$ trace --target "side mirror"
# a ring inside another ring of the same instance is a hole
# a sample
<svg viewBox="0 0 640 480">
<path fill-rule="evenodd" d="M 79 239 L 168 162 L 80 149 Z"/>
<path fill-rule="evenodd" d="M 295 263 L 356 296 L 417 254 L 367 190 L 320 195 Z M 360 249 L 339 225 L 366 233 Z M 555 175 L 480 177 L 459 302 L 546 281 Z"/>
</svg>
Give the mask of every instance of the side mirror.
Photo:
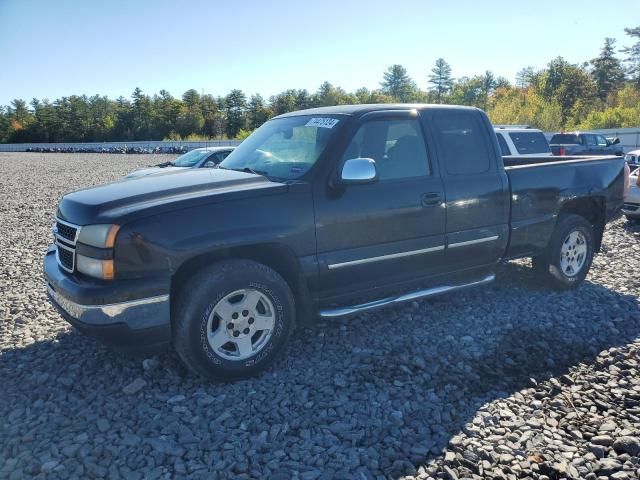
<svg viewBox="0 0 640 480">
<path fill-rule="evenodd" d="M 205 168 L 212 168 L 216 167 L 216 163 L 212 160 L 209 160 L 205 162 L 203 166 Z"/>
<path fill-rule="evenodd" d="M 608 138 L 606 139 L 607 143 L 608 146 L 613 145 L 615 145 L 620 143 L 620 139 L 617 137 L 613 138 Z"/>
<path fill-rule="evenodd" d="M 342 185 L 359 185 L 375 183 L 378 179 L 376 164 L 374 160 L 369 158 L 354 158 L 346 161 L 342 168 L 340 178 Z"/>
</svg>

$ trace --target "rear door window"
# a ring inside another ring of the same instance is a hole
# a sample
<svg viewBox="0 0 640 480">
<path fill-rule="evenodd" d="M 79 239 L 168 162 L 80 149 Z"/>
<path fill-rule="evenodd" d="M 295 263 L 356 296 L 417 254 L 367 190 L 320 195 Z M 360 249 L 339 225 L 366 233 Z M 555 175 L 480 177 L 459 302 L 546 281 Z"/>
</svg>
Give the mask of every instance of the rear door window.
<svg viewBox="0 0 640 480">
<path fill-rule="evenodd" d="M 550 151 L 549 145 L 543 133 L 541 132 L 511 132 L 509 135 L 519 154 L 536 154 L 549 153 Z"/>
<path fill-rule="evenodd" d="M 494 155 L 489 138 L 486 134 L 485 127 L 479 116 L 473 111 L 469 111 L 452 109 L 437 111 L 433 113 L 434 125 L 434 132 L 438 140 L 440 154 L 447 173 L 451 175 L 469 175 L 487 172 L 491 167 Z"/>
<path fill-rule="evenodd" d="M 503 156 L 507 156 L 512 154 L 511 153 L 505 139 L 503 134 L 501 133 L 497 133 L 496 135 L 497 137 L 501 152 L 502 157 Z"/>
</svg>

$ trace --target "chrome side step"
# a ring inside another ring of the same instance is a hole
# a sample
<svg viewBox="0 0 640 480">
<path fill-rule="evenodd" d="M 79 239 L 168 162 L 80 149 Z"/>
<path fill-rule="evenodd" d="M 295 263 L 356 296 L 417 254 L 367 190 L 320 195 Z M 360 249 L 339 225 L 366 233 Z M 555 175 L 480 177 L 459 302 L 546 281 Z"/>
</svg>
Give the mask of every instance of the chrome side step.
<svg viewBox="0 0 640 480">
<path fill-rule="evenodd" d="M 359 313 L 405 302 L 438 295 L 458 290 L 469 287 L 483 285 L 492 282 L 495 278 L 495 274 L 491 274 L 481 279 L 470 283 L 455 285 L 446 285 L 417 291 L 409 293 L 377 300 L 362 304 L 331 309 L 322 310 L 318 313 L 320 318 L 329 319 L 348 316 Z"/>
</svg>

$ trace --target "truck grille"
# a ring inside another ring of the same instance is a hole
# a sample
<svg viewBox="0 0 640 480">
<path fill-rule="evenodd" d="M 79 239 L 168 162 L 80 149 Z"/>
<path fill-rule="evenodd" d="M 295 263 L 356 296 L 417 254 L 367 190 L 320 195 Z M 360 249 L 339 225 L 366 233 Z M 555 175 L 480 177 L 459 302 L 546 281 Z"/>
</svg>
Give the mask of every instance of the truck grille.
<svg viewBox="0 0 640 480">
<path fill-rule="evenodd" d="M 66 270 L 72 272 L 74 269 L 74 258 L 75 254 L 74 250 L 57 244 L 57 258 L 60 265 Z"/>
<path fill-rule="evenodd" d="M 56 228 L 58 236 L 59 236 L 75 245 L 78 228 L 67 223 L 63 223 L 59 220 L 56 220 Z"/>
<path fill-rule="evenodd" d="M 73 273 L 75 269 L 75 247 L 80 227 L 60 220 L 56 219 L 53 229 L 54 236 L 57 249 L 57 261 L 61 268 L 71 273 Z"/>
</svg>

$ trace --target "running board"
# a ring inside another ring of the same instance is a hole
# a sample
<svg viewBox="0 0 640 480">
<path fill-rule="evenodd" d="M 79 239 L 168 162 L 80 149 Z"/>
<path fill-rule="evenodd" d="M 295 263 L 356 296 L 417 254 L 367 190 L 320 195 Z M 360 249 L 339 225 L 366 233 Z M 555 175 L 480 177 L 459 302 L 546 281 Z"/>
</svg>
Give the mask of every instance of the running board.
<svg viewBox="0 0 640 480">
<path fill-rule="evenodd" d="M 323 310 L 319 311 L 319 317 L 325 319 L 330 319 L 348 316 L 359 313 L 405 302 L 434 296 L 474 286 L 483 285 L 492 282 L 495 278 L 495 274 L 491 274 L 479 280 L 465 284 L 455 285 L 446 285 L 417 291 L 397 296 L 390 297 L 362 304 Z"/>
</svg>

